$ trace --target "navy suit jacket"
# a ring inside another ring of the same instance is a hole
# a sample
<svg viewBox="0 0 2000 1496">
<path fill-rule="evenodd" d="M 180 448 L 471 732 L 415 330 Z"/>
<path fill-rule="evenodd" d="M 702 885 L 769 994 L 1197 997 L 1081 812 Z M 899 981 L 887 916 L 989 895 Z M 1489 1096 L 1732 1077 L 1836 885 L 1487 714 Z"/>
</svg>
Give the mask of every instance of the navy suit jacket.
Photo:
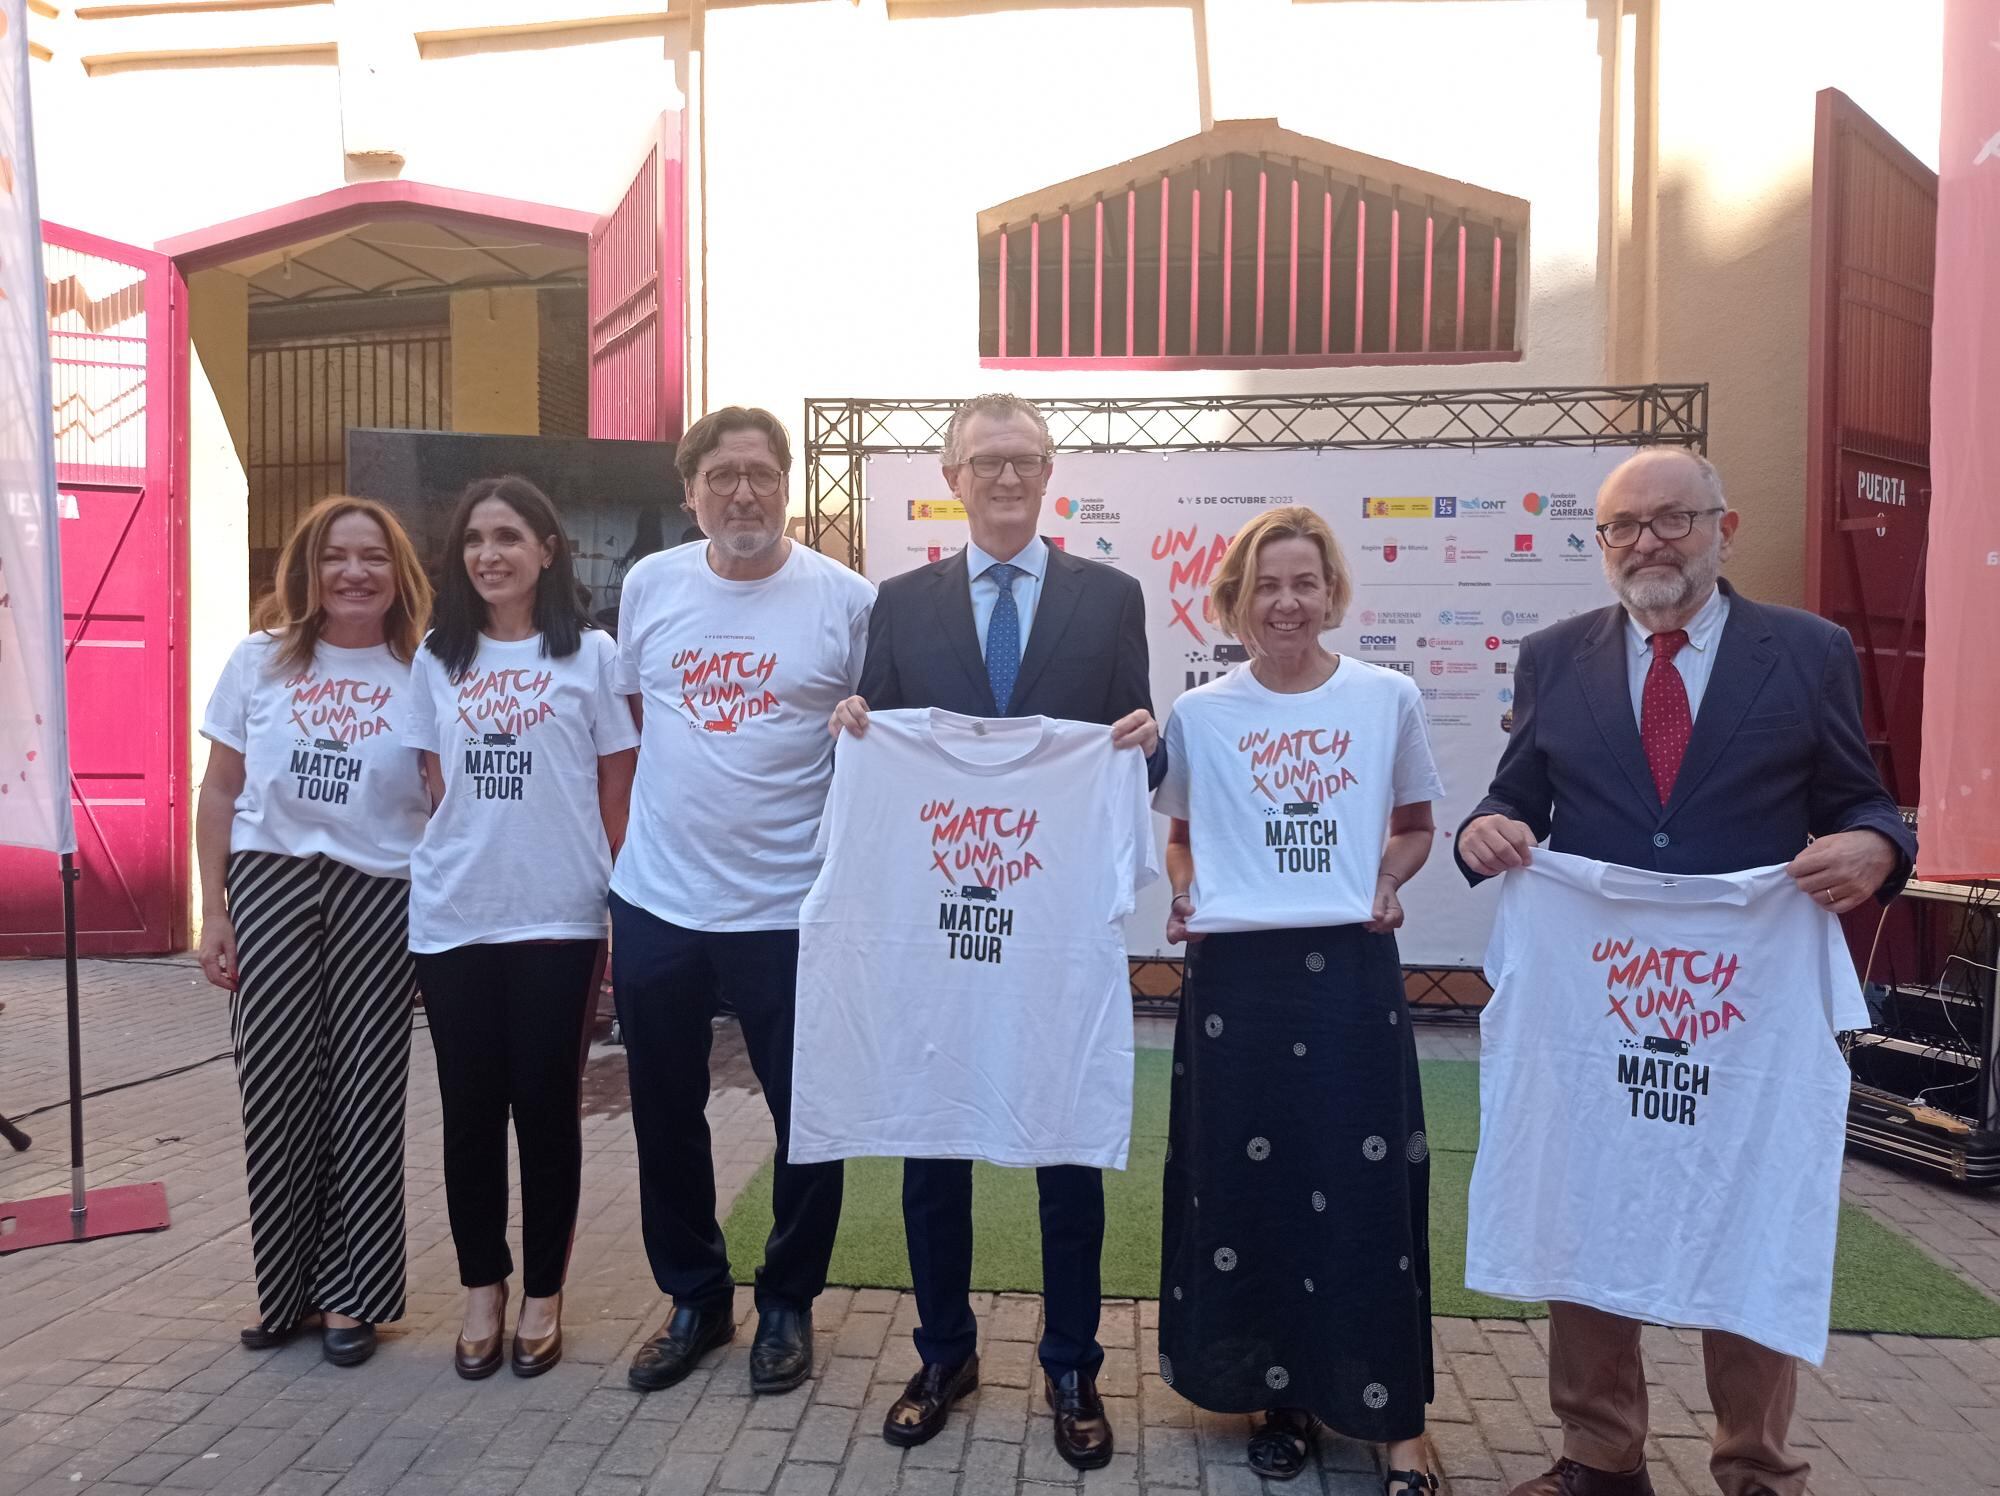
<svg viewBox="0 0 2000 1496">
<path fill-rule="evenodd" d="M 1873 765 L 1862 724 L 1859 664 L 1844 629 L 1805 611 L 1753 602 L 1722 582 L 1730 607 L 1686 753 L 1667 804 L 1661 805 L 1643 749 L 1631 701 L 1623 608 L 1615 605 L 1536 631 L 1523 641 L 1514 678 L 1514 726 L 1487 796 L 1467 819 L 1496 812 L 1524 822 L 1555 851 L 1644 869 L 1690 874 L 1731 872 L 1789 862 L 1813 836 L 1864 828 L 1886 835 L 1900 851 L 1899 864 L 1877 896 L 1891 898 L 1909 877 L 1917 845 Z M 1459 867 L 1471 883 L 1482 881 L 1459 857 Z"/>
<path fill-rule="evenodd" d="M 1149 667 L 1141 586 L 1134 577 L 1052 546 L 1011 701 L 995 703 L 977 635 L 965 551 L 882 583 L 870 617 L 869 638 L 859 691 L 871 709 L 935 707 L 970 716 L 991 717 L 1037 715 L 1110 725 L 1136 709 L 1151 711 Z M 1166 769 L 1164 740 L 1148 760 L 1149 782 L 1156 786 Z"/>
</svg>

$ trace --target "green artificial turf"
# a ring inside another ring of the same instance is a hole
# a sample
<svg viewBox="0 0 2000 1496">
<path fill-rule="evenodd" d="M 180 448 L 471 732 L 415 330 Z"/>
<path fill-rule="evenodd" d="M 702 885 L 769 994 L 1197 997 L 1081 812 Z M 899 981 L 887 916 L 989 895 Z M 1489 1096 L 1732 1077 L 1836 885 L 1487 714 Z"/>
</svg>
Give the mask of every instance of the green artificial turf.
<svg viewBox="0 0 2000 1496">
<path fill-rule="evenodd" d="M 1834 1329 L 1965 1338 L 2000 1336 L 2000 1305 L 1938 1264 L 1906 1237 L 1853 1207 L 1843 1206 L 1840 1218 L 1831 1322 Z M 1489 1298 L 1463 1288 L 1467 1195 L 1478 1134 L 1478 1064 L 1469 1061 L 1425 1061 L 1421 1065 L 1431 1154 L 1432 1308 L 1439 1315 L 1521 1319 L 1544 1316 L 1544 1306 Z M 1127 1170 L 1104 1173 L 1107 1225 L 1102 1268 L 1103 1291 L 1108 1298 L 1154 1298 L 1158 1292 L 1160 1186 L 1167 1127 L 1170 1054 L 1142 1049 L 1136 1058 L 1133 1134 Z M 911 1285 L 901 1222 L 901 1160 L 865 1159 L 847 1163 L 844 1205 L 829 1281 L 845 1286 L 907 1288 Z M 1039 1292 L 1041 1283 L 1034 1172 L 976 1164 L 974 1170 L 975 1244 L 972 1286 L 981 1290 Z M 771 1166 L 767 1161 L 741 1192 L 725 1226 L 737 1279 L 749 1282 L 771 1223 Z"/>
</svg>

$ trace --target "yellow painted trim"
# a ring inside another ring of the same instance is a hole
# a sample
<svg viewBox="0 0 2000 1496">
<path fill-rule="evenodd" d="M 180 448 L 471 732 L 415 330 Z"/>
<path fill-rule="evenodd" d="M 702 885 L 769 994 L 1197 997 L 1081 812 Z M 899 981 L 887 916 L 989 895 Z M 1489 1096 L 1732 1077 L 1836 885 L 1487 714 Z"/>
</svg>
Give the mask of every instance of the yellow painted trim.
<svg viewBox="0 0 2000 1496">
<path fill-rule="evenodd" d="M 249 46 L 238 49 L 168 49 L 128 53 L 87 55 L 82 60 L 86 75 L 95 76 L 162 66 L 235 66 L 271 63 L 338 66 L 337 48 L 333 44 L 301 43 L 288 45 Z"/>
<path fill-rule="evenodd" d="M 75 11 L 76 18 L 84 21 L 114 20 L 202 12 L 234 12 L 330 5 L 334 0 L 133 0 L 133 3 L 78 6 Z"/>
</svg>

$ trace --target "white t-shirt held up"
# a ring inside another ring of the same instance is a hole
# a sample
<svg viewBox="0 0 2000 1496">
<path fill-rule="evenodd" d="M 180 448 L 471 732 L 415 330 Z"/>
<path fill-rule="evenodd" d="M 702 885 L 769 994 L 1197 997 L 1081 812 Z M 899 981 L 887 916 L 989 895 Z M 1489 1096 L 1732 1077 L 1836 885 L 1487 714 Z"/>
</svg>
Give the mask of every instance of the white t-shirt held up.
<svg viewBox="0 0 2000 1496">
<path fill-rule="evenodd" d="M 779 571 L 757 582 L 727 582 L 710 568 L 704 543 L 681 546 L 642 559 L 626 577 L 620 611 L 616 690 L 643 698 L 642 740 L 628 836 L 614 868 L 611 890 L 628 902 L 681 927 L 709 931 L 793 929 L 820 862 L 813 844 L 834 761 L 829 714 L 858 685 L 875 588 L 861 576 L 795 542 Z"/>
<path fill-rule="evenodd" d="M 1314 691 L 1280 694 L 1259 683 L 1247 664 L 1178 698 L 1165 729 L 1169 768 L 1153 797 L 1156 811 L 1189 822 L 1196 873 L 1190 892 L 1196 910 L 1188 928 L 1199 934 L 1351 924 L 1370 919 L 1392 808 L 1441 798 L 1444 792 L 1431 752 L 1420 694 L 1407 676 L 1344 656 L 1332 676 Z"/>
<path fill-rule="evenodd" d="M 576 652 L 563 660 L 545 657 L 540 634 L 516 642 L 481 637 L 471 669 L 455 682 L 429 647 L 420 649 L 412 670 L 403 738 L 406 748 L 438 753 L 443 771 L 445 794 L 411 859 L 410 949 L 426 955 L 470 944 L 603 937 L 607 919 L 605 898 L 612 862 L 598 798 L 598 758 L 636 746 L 639 737 L 627 701 L 613 689 L 614 643 L 602 630 L 587 630 Z"/>
<path fill-rule="evenodd" d="M 1505 873 L 1485 970 L 1496 991 L 1481 1015 L 1481 1136 L 1470 1190 L 1466 1286 L 1511 1299 L 1555 1299 L 1667 1325 L 1725 1330 L 1817 1364 L 1826 1346 L 1850 1075 L 1834 1034 L 1870 1024 L 1838 920 L 1799 889 L 1781 866 L 1715 876 L 1664 875 L 1537 849 L 1526 867 Z"/>
<path fill-rule="evenodd" d="M 827 857 L 801 915 L 790 1158 L 799 1163 L 863 1156 L 983 1159 L 1000 1165 L 1125 1167 L 1131 1126 L 1132 1004 L 1121 922 L 1138 890 L 1158 876 L 1141 753 L 1113 748 L 1107 726 L 1043 718 L 973 719 L 935 709 L 876 711 L 863 738 L 842 737 L 821 833 Z"/>
<path fill-rule="evenodd" d="M 397 731 L 411 670 L 384 645 L 348 649 L 319 642 L 310 665 L 301 671 L 272 671 L 280 641 L 261 631 L 241 640 L 225 666 L 204 712 L 201 735 L 244 756 L 245 779 L 232 822 L 230 849 L 303 857 L 322 855 L 373 876 L 408 878 L 411 851 L 424 830 L 429 807 L 416 760 L 404 750 Z"/>
</svg>

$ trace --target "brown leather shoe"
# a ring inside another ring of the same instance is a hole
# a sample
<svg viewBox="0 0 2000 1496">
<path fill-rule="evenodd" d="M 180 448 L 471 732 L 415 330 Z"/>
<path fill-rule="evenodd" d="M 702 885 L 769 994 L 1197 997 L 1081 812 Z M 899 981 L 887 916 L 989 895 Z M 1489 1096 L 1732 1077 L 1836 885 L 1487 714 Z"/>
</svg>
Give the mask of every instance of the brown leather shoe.
<svg viewBox="0 0 2000 1496">
<path fill-rule="evenodd" d="M 495 1374 L 502 1364 L 502 1349 L 505 1333 L 505 1291 L 495 1328 L 490 1335 L 473 1339 L 461 1334 L 457 1340 L 454 1358 L 454 1369 L 460 1377 L 469 1380 L 480 1380 Z"/>
<path fill-rule="evenodd" d="M 1073 1467 L 1083 1471 L 1107 1466 L 1113 1454 L 1113 1434 L 1091 1375 L 1073 1369 L 1058 1379 L 1045 1375 L 1045 1398 L 1055 1415 L 1053 1441 L 1058 1454 Z"/>
<path fill-rule="evenodd" d="M 1514 1488 L 1507 1496 L 1655 1496 L 1643 1461 L 1633 1471 L 1621 1473 L 1599 1470 L 1563 1456 L 1550 1470 Z"/>
<path fill-rule="evenodd" d="M 555 1297 L 555 1325 L 548 1334 L 537 1337 L 523 1337 L 517 1329 L 511 1348 L 511 1368 L 518 1377 L 538 1376 L 561 1362 L 563 1350 L 561 1320 L 562 1295 L 560 1291 Z"/>
<path fill-rule="evenodd" d="M 976 1353 L 954 1367 L 927 1362 L 907 1383 L 904 1394 L 894 1403 L 885 1418 L 882 1437 L 892 1445 L 908 1448 L 927 1442 L 941 1430 L 953 1403 L 977 1388 L 979 1363 Z"/>
</svg>

